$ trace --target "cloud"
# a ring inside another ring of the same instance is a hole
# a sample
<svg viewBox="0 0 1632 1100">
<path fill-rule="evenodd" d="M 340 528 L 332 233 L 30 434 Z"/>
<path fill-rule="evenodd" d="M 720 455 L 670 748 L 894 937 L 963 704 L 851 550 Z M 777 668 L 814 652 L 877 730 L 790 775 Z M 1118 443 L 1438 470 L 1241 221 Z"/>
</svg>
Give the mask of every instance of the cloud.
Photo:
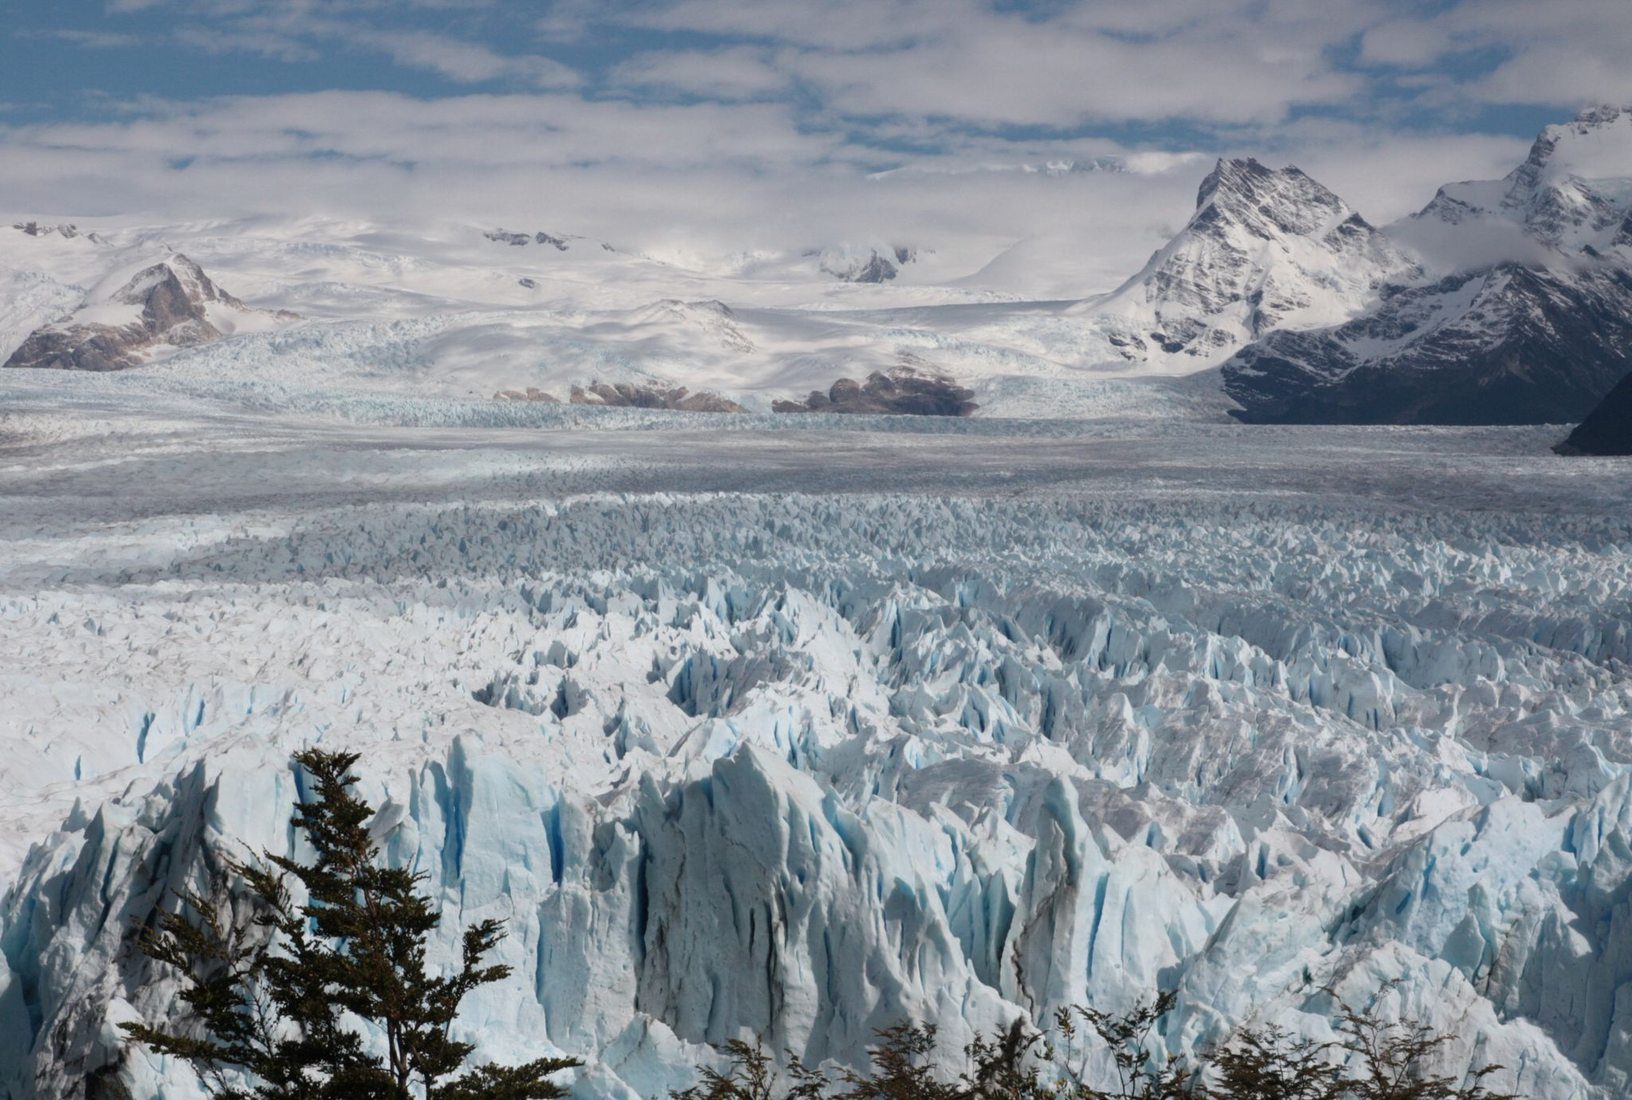
<svg viewBox="0 0 1632 1100">
<path fill-rule="evenodd" d="M 993 134 L 963 135 L 935 156 L 908 159 L 936 170 L 869 177 L 894 163 L 840 129 L 813 129 L 789 105 L 773 102 L 654 104 L 546 93 L 425 98 L 378 92 L 323 92 L 189 102 L 139 101 L 97 122 L 7 125 L 0 115 L 0 189 L 19 216 L 179 218 L 323 214 L 424 228 L 451 221 L 581 233 L 661 256 L 799 249 L 846 242 L 919 244 L 972 274 L 1001 250 L 1019 241 L 1063 242 L 1045 253 L 1075 257 L 1057 293 L 1089 294 L 1114 287 L 1188 218 L 1212 155 L 1146 151 L 1096 139 L 1012 140 Z M 1457 175 L 1500 174 L 1523 157 L 1523 143 L 1505 138 L 1401 137 L 1348 124 L 1306 122 L 1281 129 L 1283 140 L 1269 149 L 1249 143 L 1226 150 L 1302 166 L 1375 221 L 1388 221 L 1426 204 L 1436 186 Z M 950 167 L 1121 157 L 1131 170 L 1054 177 L 1022 172 L 955 172 Z"/>
<path fill-rule="evenodd" d="M 740 100 L 770 97 L 787 89 L 791 79 L 787 71 L 777 66 L 771 53 L 760 48 L 743 46 L 713 50 L 663 51 L 643 52 L 615 65 L 608 74 L 609 83 L 620 88 L 651 89 L 719 100 Z"/>
<path fill-rule="evenodd" d="M 317 60 L 321 56 L 318 50 L 294 37 L 265 28 L 232 30 L 206 26 L 184 26 L 173 30 L 174 41 L 207 53 L 220 55 L 238 53 L 253 55 L 283 62 L 309 62 Z"/>
<path fill-rule="evenodd" d="M 1303 5 L 1222 0 L 1206 9 L 1162 0 L 1140 5 L 1089 3 L 1068 6 L 1049 19 L 966 0 L 765 0 L 749 5 L 721 0 L 682 0 L 624 13 L 633 24 L 671 31 L 757 41 L 775 49 L 775 65 L 816 94 L 828 112 L 859 118 L 886 116 L 953 119 L 977 126 L 1042 126 L 1066 128 L 1097 120 L 1195 119 L 1228 123 L 1273 123 L 1297 106 L 1345 102 L 1364 90 L 1361 77 L 1334 69 L 1328 50 L 1363 27 L 1368 4 L 1313 0 Z"/>
<path fill-rule="evenodd" d="M 585 234 L 662 255 L 793 249 L 849 241 L 919 241 L 973 270 L 1016 239 L 1053 234 L 1095 242 L 1084 254 L 1081 293 L 1106 289 L 1147 255 L 1165 229 L 1188 214 L 1202 165 L 1193 163 L 1139 177 L 1088 179 L 938 177 L 897 182 L 868 180 L 875 154 L 835 133 L 805 130 L 785 105 L 764 103 L 659 105 L 587 100 L 569 94 L 478 95 L 425 99 L 385 93 L 329 92 L 187 103 L 146 102 L 118 117 L 90 123 L 0 126 L 0 189 L 17 215 L 116 215 L 161 223 L 179 218 L 326 214 L 424 226 L 449 220 L 537 227 Z"/>
<path fill-rule="evenodd" d="M 557 0 L 543 7 L 486 0 L 113 0 L 105 32 L 171 48 L 154 69 L 194 50 L 241 55 L 253 87 L 377 84 L 381 89 L 236 96 L 200 92 L 189 101 L 87 95 L 103 67 L 87 37 L 85 66 L 67 77 L 72 108 L 0 114 L 0 192 L 24 214 L 181 216 L 332 213 L 390 219 L 471 219 L 585 233 L 666 253 L 901 239 L 974 258 L 1032 237 L 1082 240 L 1084 294 L 1122 277 L 1191 214 L 1196 185 L 1215 155 L 1256 155 L 1270 163 L 1298 163 L 1378 223 L 1419 209 L 1445 180 L 1502 174 L 1523 156 L 1525 138 L 1458 131 L 1491 105 L 1632 96 L 1620 57 L 1632 54 L 1623 0 L 1561 0 L 1544 8 L 1512 0 L 1417 5 L 1401 0 L 1059 0 L 755 0 Z M 963 169 L 1121 156 L 1134 171 L 1059 177 Z"/>
<path fill-rule="evenodd" d="M 345 35 L 347 42 L 355 48 L 383 52 L 398 64 L 426 69 L 460 83 L 480 83 L 501 80 L 516 80 L 540 87 L 571 87 L 579 82 L 579 75 L 568 66 L 547 57 L 535 55 L 519 56 L 502 55 L 481 45 L 426 32 L 388 32 L 364 31 Z"/>
<path fill-rule="evenodd" d="M 1360 53 L 1362 61 L 1422 71 L 1434 68 L 1451 70 L 1452 80 L 1435 82 L 1431 103 L 1469 108 L 1492 104 L 1571 106 L 1594 102 L 1632 103 L 1632 74 L 1625 62 L 1632 53 L 1632 23 L 1625 0 L 1557 0 L 1543 5 L 1524 0 L 1467 0 L 1414 17 L 1386 21 L 1366 31 Z M 1450 62 L 1482 53 L 1497 60 L 1460 66 Z"/>
<path fill-rule="evenodd" d="M 100 50 L 128 48 L 141 45 L 144 40 L 141 35 L 67 28 L 25 28 L 12 32 L 16 38 L 59 41 L 89 49 Z"/>
<path fill-rule="evenodd" d="M 156 0 L 114 0 L 109 10 L 127 14 L 153 10 L 163 13 L 169 41 L 214 54 L 240 53 L 283 62 L 309 63 L 330 60 L 335 52 L 376 54 L 390 59 L 396 66 L 432 73 L 458 84 L 504 83 L 541 88 L 562 88 L 576 86 L 582 78 L 570 65 L 539 53 L 505 52 L 469 37 L 404 25 L 400 9 L 485 9 L 488 0 L 412 0 L 405 4 L 389 4 L 372 0 L 317 4 L 303 2 L 276 6 L 258 5 L 237 0 L 197 0 L 179 4 Z M 66 39 L 80 41 L 80 32 L 56 32 Z M 84 39 L 80 44 L 95 45 L 95 41 Z"/>
</svg>

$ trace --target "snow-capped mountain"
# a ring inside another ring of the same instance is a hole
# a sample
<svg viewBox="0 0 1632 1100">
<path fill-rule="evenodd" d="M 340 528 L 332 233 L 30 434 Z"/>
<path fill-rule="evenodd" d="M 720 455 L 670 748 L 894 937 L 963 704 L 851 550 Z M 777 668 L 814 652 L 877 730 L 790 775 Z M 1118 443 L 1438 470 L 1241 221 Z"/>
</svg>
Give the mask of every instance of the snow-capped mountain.
<svg viewBox="0 0 1632 1100">
<path fill-rule="evenodd" d="M 1632 112 L 1600 108 L 1542 134 L 1527 161 L 1503 180 L 1448 185 L 1418 214 L 1381 231 L 1307 173 L 1247 159 L 1221 159 L 1201 183 L 1189 221 L 1132 277 L 1104 295 L 1042 300 L 1002 289 L 1071 286 L 1074 268 L 1093 268 L 1090 243 L 1040 239 L 918 248 L 887 235 L 857 234 L 858 244 L 766 248 L 720 256 L 671 240 L 626 248 L 552 223 L 518 228 L 446 223 L 408 227 L 320 221 L 143 226 L 19 220 L 0 259 L 0 355 L 18 364 L 100 368 L 165 363 L 166 378 L 193 387 L 253 373 L 295 402 L 300 388 L 443 397 L 538 392 L 564 398 L 574 387 L 703 392 L 752 410 L 808 406 L 808 394 L 909 366 L 973 394 L 981 415 L 1077 416 L 1112 405 L 1160 416 L 1177 401 L 1223 415 L 1233 399 L 1245 419 L 1396 421 L 1578 421 L 1632 366 Z M 247 313 L 204 294 L 185 317 L 165 313 L 167 290 L 131 281 L 178 253 L 192 257 L 259 311 Z M 130 297 L 159 294 L 153 319 Z M 301 314 L 300 324 L 276 323 L 279 309 Z"/>
<path fill-rule="evenodd" d="M 1547 127 L 1536 139 L 1525 162 L 1501 180 L 1447 184 L 1413 220 L 1454 226 L 1499 227 L 1517 225 L 1532 237 L 1565 254 L 1590 256 L 1632 245 L 1632 137 L 1632 107 L 1597 106 L 1583 111 L 1571 122 Z"/>
<path fill-rule="evenodd" d="M 1422 210 L 1393 231 L 1422 252 L 1426 265 L 1450 268 L 1441 277 L 1390 285 L 1365 315 L 1335 327 L 1302 332 L 1276 331 L 1236 355 L 1222 368 L 1227 390 L 1248 420 L 1463 423 L 1576 422 L 1632 369 L 1632 110 L 1596 108 L 1539 135 L 1526 161 L 1502 180 L 1448 185 Z"/>
<path fill-rule="evenodd" d="M 103 281 L 69 317 L 34 330 L 2 365 L 13 368 L 66 369 L 97 371 L 121 370 L 141 365 L 161 351 L 208 344 L 231 334 L 264 330 L 279 322 L 294 320 L 293 314 L 255 311 L 215 285 L 197 264 L 180 253 L 141 269 L 119 283 L 120 273 Z"/>
<path fill-rule="evenodd" d="M 1402 252 L 1331 191 L 1295 167 L 1272 169 L 1252 159 L 1220 160 L 1199 187 L 1195 214 L 1177 235 L 1153 255 L 1143 269 L 1105 299 L 1082 308 L 1103 322 L 1107 337 L 1119 355 L 1130 362 L 1196 368 L 1212 364 L 1230 350 L 1280 327 L 1302 328 L 1343 319 L 1358 311 L 1385 281 L 1411 272 L 1412 264 Z"/>
</svg>

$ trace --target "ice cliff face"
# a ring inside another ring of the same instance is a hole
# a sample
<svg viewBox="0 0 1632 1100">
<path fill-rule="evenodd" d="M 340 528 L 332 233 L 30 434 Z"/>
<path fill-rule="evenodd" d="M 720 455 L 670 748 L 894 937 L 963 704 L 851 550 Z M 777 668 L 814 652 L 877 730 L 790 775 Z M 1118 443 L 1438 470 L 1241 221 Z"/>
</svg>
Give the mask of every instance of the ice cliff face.
<svg viewBox="0 0 1632 1100">
<path fill-rule="evenodd" d="M 1110 342 L 1129 361 L 1184 359 L 1198 367 L 1217 360 L 1234 348 L 1282 326 L 1303 327 L 1343 319 L 1359 310 L 1386 279 L 1407 273 L 1412 265 L 1401 252 L 1335 194 L 1293 166 L 1274 170 L 1252 159 L 1220 160 L 1198 189 L 1196 210 L 1188 224 L 1133 277 L 1107 299 L 1087 307 L 1092 314 L 1105 318 Z"/>
<path fill-rule="evenodd" d="M 452 959 L 459 922 L 503 917 L 513 982 L 481 993 L 461 1026 L 495 1059 L 560 1050 L 591 1057 L 580 1096 L 659 1096 L 697 1045 L 755 1033 L 810 1060 L 858 1058 L 874 1030 L 912 1013 L 941 1021 L 946 1039 L 1075 1000 L 1117 1009 L 1162 985 L 1181 995 L 1159 1042 L 1181 1053 L 1249 1018 L 1327 1035 L 1326 984 L 1453 1033 L 1448 1070 L 1500 1061 L 1513 1069 L 1497 1083 L 1543 1100 L 1620 1096 L 1632 1085 L 1632 959 L 1625 899 L 1632 847 L 1632 617 L 1624 516 L 1517 517 L 1289 505 L 986 497 L 620 494 L 597 444 L 559 472 L 571 502 L 345 506 L 229 531 L 167 526 L 163 552 L 100 564 L 94 555 L 43 584 L 21 561 L 1 600 L 9 781 L 32 784 L 6 813 L 33 823 L 8 860 L 0 920 L 0 1085 L 13 1097 L 70 1097 L 113 1077 L 140 1095 L 193 1096 L 184 1069 L 119 1047 L 114 1024 L 173 1012 L 175 991 L 131 950 L 131 934 L 172 888 L 204 884 L 244 845 L 288 848 L 289 749 L 309 743 L 356 746 L 389 856 L 425 872 L 447 918 L 439 956 Z"/>
<path fill-rule="evenodd" d="M 1425 209 L 1395 230 L 1452 269 L 1443 278 L 1390 285 L 1366 314 L 1336 327 L 1274 332 L 1238 353 L 1222 368 L 1227 392 L 1243 406 L 1242 418 L 1258 421 L 1397 423 L 1570 423 L 1582 419 L 1632 367 L 1632 110 L 1593 108 L 1566 125 L 1549 127 L 1538 137 L 1526 161 L 1502 180 L 1448 185 Z"/>
</svg>

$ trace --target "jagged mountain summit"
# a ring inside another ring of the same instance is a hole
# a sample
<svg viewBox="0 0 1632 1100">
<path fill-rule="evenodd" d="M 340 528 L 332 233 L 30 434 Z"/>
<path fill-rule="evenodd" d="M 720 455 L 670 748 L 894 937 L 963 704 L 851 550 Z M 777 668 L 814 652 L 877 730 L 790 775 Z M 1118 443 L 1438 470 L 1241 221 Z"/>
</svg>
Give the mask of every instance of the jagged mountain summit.
<svg viewBox="0 0 1632 1100">
<path fill-rule="evenodd" d="M 876 284 L 892 281 L 899 275 L 903 267 L 916 261 L 918 257 L 918 249 L 908 245 L 889 245 L 860 249 L 841 247 L 813 250 L 809 254 L 818 257 L 821 272 L 844 282 L 866 284 Z"/>
<path fill-rule="evenodd" d="M 1594 107 L 1567 124 L 1544 129 L 1525 162 L 1502 180 L 1448 185 L 1419 213 L 1396 228 L 1399 239 L 1413 241 L 1442 268 L 1440 278 L 1391 283 L 1365 315 L 1339 325 L 1307 331 L 1276 331 L 1238 353 L 1222 367 L 1227 391 L 1248 421 L 1392 423 L 1572 423 L 1587 413 L 1632 367 L 1632 110 Z"/>
<path fill-rule="evenodd" d="M 1103 321 L 1110 343 L 1124 359 L 1134 362 L 1175 362 L 1195 368 L 1210 364 L 1233 348 L 1280 327 L 1305 327 L 1344 319 L 1359 310 L 1382 283 L 1415 270 L 1407 256 L 1334 193 L 1294 166 L 1274 170 L 1251 158 L 1219 161 L 1199 187 L 1195 212 L 1184 228 L 1151 258 L 1142 270 L 1106 298 L 1083 308 Z"/>
<path fill-rule="evenodd" d="M 94 293 L 68 318 L 33 331 L 5 362 L 4 367 L 113 371 L 139 366 L 163 350 L 196 346 L 221 339 L 226 334 L 265 326 L 270 321 L 294 319 L 292 313 L 268 314 L 248 308 L 238 299 L 216 286 L 198 265 L 180 253 L 141 269 L 110 293 Z"/>
<path fill-rule="evenodd" d="M 1632 245 L 1632 147 L 1632 107 L 1598 106 L 1583 111 L 1571 122 L 1545 128 L 1533 144 L 1526 161 L 1501 180 L 1454 183 L 1441 188 L 1432 201 L 1411 220 L 1456 226 L 1488 224 L 1521 226 L 1529 236 L 1567 254 L 1593 256 Z"/>
<path fill-rule="evenodd" d="M 1632 456 L 1632 374 L 1628 374 L 1555 449 L 1562 455 Z"/>
</svg>

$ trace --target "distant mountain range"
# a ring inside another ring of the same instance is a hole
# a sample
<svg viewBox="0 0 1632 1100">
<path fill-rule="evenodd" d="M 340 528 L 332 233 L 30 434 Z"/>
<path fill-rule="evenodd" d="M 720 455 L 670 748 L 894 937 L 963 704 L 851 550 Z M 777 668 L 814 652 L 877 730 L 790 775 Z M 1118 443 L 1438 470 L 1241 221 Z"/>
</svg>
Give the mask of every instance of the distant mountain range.
<svg viewBox="0 0 1632 1100">
<path fill-rule="evenodd" d="M 0 267 L 0 352 L 7 366 L 116 371 L 174 357 L 275 373 L 279 356 L 305 355 L 334 377 L 458 393 L 603 392 L 706 392 L 752 409 L 809 407 L 808 395 L 903 369 L 959 394 L 958 409 L 1029 415 L 1081 415 L 1108 380 L 1214 379 L 1215 408 L 1251 422 L 1466 423 L 1578 422 L 1632 371 L 1632 110 L 1600 106 L 1540 134 L 1525 161 L 1501 180 L 1448 184 L 1416 215 L 1379 228 L 1297 167 L 1272 168 L 1252 159 L 1220 159 L 1201 183 L 1193 216 L 1138 272 L 1109 294 L 1073 302 L 1037 302 L 1001 292 L 1002 276 L 1039 261 L 1036 249 L 1010 248 L 971 277 L 964 251 L 882 241 L 763 251 L 718 261 L 644 253 L 557 231 L 459 228 L 420 235 L 316 222 L 275 230 L 191 226 L 133 230 L 20 221 Z M 1126 170 L 1118 157 L 978 168 L 1055 175 Z M 220 289 L 179 245 L 255 285 L 255 310 Z"/>
</svg>

